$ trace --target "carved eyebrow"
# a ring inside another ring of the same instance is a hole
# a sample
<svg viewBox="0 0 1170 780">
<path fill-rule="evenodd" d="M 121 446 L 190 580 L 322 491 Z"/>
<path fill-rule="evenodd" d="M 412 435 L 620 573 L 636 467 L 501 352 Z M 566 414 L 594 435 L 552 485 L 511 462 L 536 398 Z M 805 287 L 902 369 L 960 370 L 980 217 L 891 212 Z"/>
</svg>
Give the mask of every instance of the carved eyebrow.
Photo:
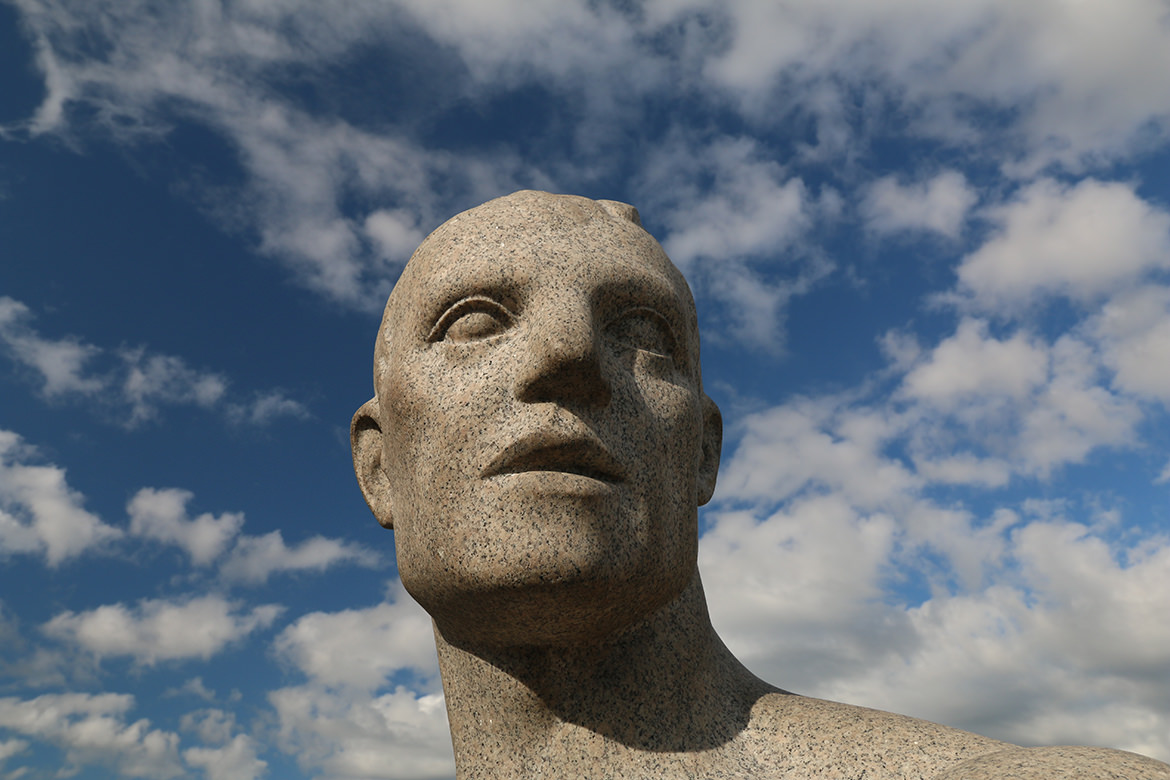
<svg viewBox="0 0 1170 780">
<path fill-rule="evenodd" d="M 494 297 L 480 294 L 474 294 L 455 301 L 439 314 L 426 338 L 427 343 L 445 339 L 447 330 L 463 315 L 480 312 L 496 316 L 503 326 L 510 326 L 515 319 L 515 315 L 511 309 Z"/>
<path fill-rule="evenodd" d="M 498 304 L 514 316 L 518 310 L 519 302 L 516 282 L 501 273 L 468 273 L 466 268 L 460 269 L 448 267 L 427 279 L 420 292 L 425 315 L 420 323 L 424 336 L 432 333 L 446 314 L 462 301 L 478 300 Z"/>
</svg>

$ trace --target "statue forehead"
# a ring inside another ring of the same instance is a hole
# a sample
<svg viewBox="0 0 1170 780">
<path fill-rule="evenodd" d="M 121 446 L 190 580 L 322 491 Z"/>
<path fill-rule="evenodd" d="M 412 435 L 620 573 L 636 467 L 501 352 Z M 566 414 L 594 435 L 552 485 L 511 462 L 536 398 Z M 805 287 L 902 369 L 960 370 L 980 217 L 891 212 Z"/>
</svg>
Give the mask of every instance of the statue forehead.
<svg viewBox="0 0 1170 780">
<path fill-rule="evenodd" d="M 626 204 L 532 191 L 523 191 L 491 201 L 453 217 L 428 236 L 411 258 L 396 287 L 397 297 L 411 297 L 417 286 L 427 286 L 443 277 L 508 269 L 509 261 L 532 256 L 548 262 L 561 261 L 585 264 L 598 261 L 652 273 L 668 282 L 689 304 L 690 296 L 684 280 L 654 239 L 641 228 L 636 209 Z"/>
<path fill-rule="evenodd" d="M 627 269 L 635 279 L 639 273 L 657 278 L 671 289 L 687 322 L 687 338 L 698 366 L 698 332 L 693 299 L 685 279 L 652 236 L 642 229 L 637 210 L 629 204 L 535 191 L 521 191 L 488 202 L 454 216 L 431 233 L 414 252 L 387 302 L 376 348 L 375 385 L 388 357 L 393 330 L 434 296 L 443 296 L 446 285 L 456 286 L 466 275 L 509 271 L 510 261 L 520 258 L 602 265 Z M 573 274 L 583 285 L 589 274 Z"/>
</svg>

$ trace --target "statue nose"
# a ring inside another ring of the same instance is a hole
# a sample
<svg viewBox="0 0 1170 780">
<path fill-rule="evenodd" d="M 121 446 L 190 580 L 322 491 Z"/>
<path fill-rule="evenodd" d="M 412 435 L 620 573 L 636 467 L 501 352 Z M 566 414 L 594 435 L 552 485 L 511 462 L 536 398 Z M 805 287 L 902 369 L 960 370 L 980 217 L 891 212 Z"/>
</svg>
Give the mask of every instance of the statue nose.
<svg viewBox="0 0 1170 780">
<path fill-rule="evenodd" d="M 516 393 L 518 399 L 528 403 L 551 402 L 572 402 L 595 406 L 609 405 L 612 393 L 610 383 L 605 374 L 598 342 L 599 334 L 590 313 L 562 307 L 540 322 L 533 322 L 527 344 L 528 354 L 517 380 Z"/>
</svg>

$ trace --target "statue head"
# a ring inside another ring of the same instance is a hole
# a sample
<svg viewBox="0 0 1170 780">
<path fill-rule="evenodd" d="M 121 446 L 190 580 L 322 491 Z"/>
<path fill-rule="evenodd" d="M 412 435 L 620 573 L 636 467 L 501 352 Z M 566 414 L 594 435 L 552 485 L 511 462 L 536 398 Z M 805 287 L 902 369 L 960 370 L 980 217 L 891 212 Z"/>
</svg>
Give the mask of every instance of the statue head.
<svg viewBox="0 0 1170 780">
<path fill-rule="evenodd" d="M 612 634 L 647 616 L 677 596 L 694 577 L 697 553 L 697 507 L 709 500 L 714 488 L 721 441 L 721 415 L 701 387 L 696 311 L 688 286 L 656 241 L 642 229 L 633 206 L 524 190 L 456 215 L 425 239 L 406 266 L 386 306 L 375 349 L 374 397 L 359 409 L 351 425 L 355 466 L 366 501 L 382 525 L 395 528 L 399 573 L 407 590 L 429 611 L 448 640 L 512 645 L 581 642 Z"/>
</svg>

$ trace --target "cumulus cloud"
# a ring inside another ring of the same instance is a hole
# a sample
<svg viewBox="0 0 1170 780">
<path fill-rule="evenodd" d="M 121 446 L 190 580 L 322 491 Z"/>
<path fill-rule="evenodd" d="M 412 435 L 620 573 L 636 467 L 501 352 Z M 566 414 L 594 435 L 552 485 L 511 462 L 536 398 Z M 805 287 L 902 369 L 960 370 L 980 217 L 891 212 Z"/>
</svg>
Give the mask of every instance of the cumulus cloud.
<svg viewBox="0 0 1170 780">
<path fill-rule="evenodd" d="M 230 420 L 257 425 L 265 425 L 278 418 L 307 419 L 310 415 L 308 408 L 300 401 L 290 398 L 282 391 L 276 390 L 258 394 L 250 403 L 230 403 L 226 409 Z"/>
<path fill-rule="evenodd" d="M 220 374 L 191 368 L 181 357 L 148 352 L 145 347 L 106 350 L 71 336 L 55 339 L 43 337 L 31 326 L 32 314 L 25 304 L 0 295 L 0 346 L 20 365 L 39 376 L 43 397 L 52 400 L 69 397 L 84 397 L 115 410 L 127 426 L 133 427 L 157 417 L 161 407 L 190 405 L 208 409 L 221 409 L 233 421 L 262 425 L 280 417 L 308 417 L 307 407 L 277 390 L 259 393 L 250 401 L 228 401 L 228 379 Z"/>
<path fill-rule="evenodd" d="M 292 664 L 314 682 L 329 687 L 352 687 L 370 690 L 377 688 L 398 669 L 411 669 L 421 676 L 434 681 L 438 671 L 430 618 L 396 580 L 387 599 L 374 607 L 329 613 L 315 612 L 303 616 L 282 631 L 274 645 L 278 655 Z"/>
<path fill-rule="evenodd" d="M 966 222 L 968 214 L 977 201 L 977 196 L 963 175 L 956 171 L 944 171 L 928 180 L 904 185 L 891 175 L 875 180 L 866 190 L 860 204 L 861 214 L 870 230 L 880 234 L 892 234 L 915 231 L 931 232 L 953 239 L 959 236 Z"/>
<path fill-rule="evenodd" d="M 918 715 L 1029 744 L 1106 744 L 1164 758 L 1170 755 L 1166 716 L 1166 696 L 1161 686 L 1150 684 L 1170 667 L 1164 622 L 1153 617 L 1166 607 L 1165 560 L 1170 550 L 1164 541 L 1127 548 L 1112 544 L 1080 523 L 1033 519 L 1009 534 L 1006 555 L 1018 564 L 1019 578 L 965 594 L 939 594 L 905 612 L 914 641 L 912 651 L 882 657 L 820 687 L 822 694 Z"/>
<path fill-rule="evenodd" d="M 1089 330 L 1100 340 L 1102 360 L 1114 373 L 1112 382 L 1117 388 L 1140 397 L 1170 404 L 1170 287 L 1147 283 L 1114 296 L 1089 323 Z"/>
<path fill-rule="evenodd" d="M 161 780 L 182 776 L 186 773 L 178 756 L 178 735 L 151 727 L 149 720 L 141 719 L 129 724 L 125 716 L 134 706 L 134 697 L 124 694 L 47 694 L 27 700 L 10 697 L 0 699 L 0 726 L 18 734 L 53 744 L 65 751 L 66 772 L 71 773 L 92 764 L 109 767 L 120 776 Z"/>
<path fill-rule="evenodd" d="M 225 512 L 219 515 L 204 513 L 191 517 L 186 507 L 195 496 L 189 491 L 173 488 L 142 488 L 128 503 L 127 510 L 130 520 L 129 535 L 182 548 L 194 566 L 206 567 L 218 561 L 218 574 L 229 583 L 264 584 L 273 574 L 299 572 L 319 572 L 343 563 L 371 567 L 378 565 L 382 558 L 360 545 L 316 535 L 290 547 L 279 530 L 258 536 L 240 534 L 246 519 L 242 513 Z"/>
<path fill-rule="evenodd" d="M 1156 756 L 1170 756 L 1168 705 L 1162 686 L 1150 683 L 1170 672 L 1165 622 L 1154 617 L 1170 607 L 1165 579 L 1170 545 L 1164 535 L 1131 529 L 1124 537 L 1115 535 L 1116 522 L 1097 522 L 1093 505 L 1017 503 L 1004 493 L 986 492 L 987 515 L 935 501 L 932 490 L 952 478 L 898 457 L 930 418 L 879 413 L 842 397 L 834 409 L 827 401 L 798 401 L 749 416 L 716 499 L 705 515 L 707 529 L 700 541 L 700 566 L 716 626 L 733 651 L 763 678 L 796 691 L 906 713 L 1026 744 L 1057 743 L 1109 744 Z M 1030 468 L 1028 459 L 1069 459 L 1028 452 L 1033 440 L 1025 435 L 1015 468 Z M 974 459 L 957 467 L 968 471 L 992 468 Z M 1002 487 L 1003 473 L 992 472 L 986 487 Z M 1090 517 L 1085 523 L 1066 518 L 1072 510 Z"/>
<path fill-rule="evenodd" d="M 295 756 L 299 765 L 306 771 L 318 771 L 329 777 L 344 780 L 383 778 L 387 780 L 437 780 L 454 776 L 454 759 L 442 693 L 420 694 L 401 686 L 390 692 L 375 696 L 334 691 L 317 686 L 297 686 L 279 689 L 269 695 L 279 722 L 279 738 L 286 752 Z"/>
<path fill-rule="evenodd" d="M 1166 291 L 1142 277 L 1149 267 L 1141 266 L 1108 282 L 1064 332 L 1041 334 L 1003 317 L 998 323 L 966 316 L 929 344 L 904 331 L 881 339 L 889 364 L 879 377 L 849 393 L 790 401 L 748 414 L 730 427 L 725 466 L 700 545 L 700 563 L 717 627 L 732 649 L 764 677 L 800 692 L 907 713 L 1025 744 L 1108 744 L 1163 758 L 1170 756 L 1170 701 L 1153 681 L 1170 673 L 1169 640 L 1157 615 L 1166 610 L 1168 539 L 1135 516 L 1122 534 L 1118 510 L 1102 510 L 1106 497 L 1090 493 L 1051 502 L 1026 501 L 1008 487 L 1047 485 L 1059 470 L 1106 448 L 1137 447 L 1152 410 L 1142 400 L 1160 400 L 1160 330 L 1166 317 Z M 956 484 L 980 491 L 955 494 Z"/>
<path fill-rule="evenodd" d="M 181 547 L 196 566 L 206 566 L 216 559 L 239 532 L 244 522 L 243 514 L 225 513 L 218 517 L 205 513 L 193 518 L 188 518 L 186 506 L 194 496 L 191 492 L 178 489 L 163 489 L 143 488 L 128 502 L 127 511 L 130 518 L 130 534 Z"/>
<path fill-rule="evenodd" d="M 157 355 L 146 356 L 144 348 L 122 351 L 120 356 L 127 366 L 121 389 L 124 396 L 131 406 L 130 426 L 155 417 L 159 403 L 179 405 L 191 404 L 207 408 L 215 405 L 225 394 L 227 381 L 219 375 L 195 371 L 188 367 L 182 359 L 173 356 Z"/>
<path fill-rule="evenodd" d="M 1109 388 L 1101 350 L 1075 336 L 1065 334 L 1049 344 L 1020 330 L 1003 339 L 990 335 L 988 322 L 962 318 L 955 333 L 913 361 L 902 378 L 900 395 L 914 403 L 904 410 L 903 424 L 916 426 L 911 438 L 919 472 L 945 482 L 997 486 L 1007 483 L 1009 468 L 1016 473 L 1046 475 L 1061 465 L 1082 462 L 1094 448 L 1135 446 L 1138 441 L 1137 427 L 1143 415 L 1135 400 Z"/>
<path fill-rule="evenodd" d="M 803 181 L 790 175 L 749 137 L 724 137 L 702 145 L 681 139 L 658 150 L 649 162 L 645 188 L 650 197 L 665 201 L 669 232 L 663 246 L 681 269 L 691 269 L 700 260 L 722 261 L 779 254 L 804 232 L 811 220 L 809 199 Z"/>
<path fill-rule="evenodd" d="M 1078 302 L 1094 302 L 1137 281 L 1148 271 L 1170 267 L 1170 213 L 1141 199 L 1130 184 L 1089 179 L 1067 186 L 1045 178 L 1025 187 L 1011 202 L 988 209 L 986 215 L 995 227 L 996 234 L 961 262 L 958 272 L 961 291 L 971 296 L 977 306 L 988 311 L 1014 311 L 1044 295 L 1062 295 Z"/>
<path fill-rule="evenodd" d="M 29 743 L 23 740 L 15 739 L 0 740 L 0 768 L 10 758 L 15 755 L 22 752 L 28 747 Z"/>
<path fill-rule="evenodd" d="M 33 315 L 25 304 L 5 296 L 0 296 L 0 342 L 17 361 L 37 373 L 42 381 L 42 391 L 46 397 L 52 398 L 71 393 L 86 395 L 97 393 L 105 387 L 106 380 L 99 376 L 87 375 L 87 365 L 101 350 L 74 337 L 67 337 L 55 340 L 42 338 L 30 325 Z"/>
<path fill-rule="evenodd" d="M 238 734 L 225 744 L 218 747 L 191 747 L 182 751 L 183 760 L 190 766 L 202 770 L 208 780 L 255 780 L 267 774 L 267 763 L 257 757 L 257 744 L 253 738 L 243 734 Z"/>
<path fill-rule="evenodd" d="M 0 726 L 30 739 L 51 744 L 65 751 L 65 764 L 60 773 L 70 775 L 94 765 L 105 767 L 120 776 L 161 780 L 190 776 L 190 769 L 200 770 L 210 780 L 254 780 L 266 774 L 266 763 L 256 757 L 256 742 L 247 735 L 229 733 L 235 729 L 234 720 L 221 725 L 229 729 L 193 728 L 207 744 L 180 750 L 180 737 L 176 733 L 153 728 L 147 718 L 129 722 L 127 716 L 135 705 L 134 697 L 126 694 L 100 693 L 43 694 L 33 699 L 0 698 Z M 31 743 L 23 739 L 10 739 L 0 742 L 0 764 L 28 749 Z M 4 776 L 10 778 L 22 777 L 29 767 L 21 767 Z M 188 725 L 191 719 L 184 715 L 183 722 Z"/>
<path fill-rule="evenodd" d="M 911 397 L 944 408 L 953 408 L 965 401 L 989 394 L 1021 398 L 1026 396 L 1046 379 L 1048 372 L 1048 357 L 1045 349 L 1019 331 L 1003 341 L 989 336 L 986 322 L 968 319 L 960 322 L 954 335 L 943 340 L 924 361 L 908 372 L 903 381 L 904 392 Z"/>
<path fill-rule="evenodd" d="M 896 648 L 908 641 L 904 615 L 884 604 L 881 582 L 897 539 L 895 519 L 882 513 L 863 514 L 838 495 L 805 497 L 788 503 L 776 512 L 762 515 L 749 511 L 714 512 L 700 546 L 700 568 L 708 594 L 711 613 L 717 629 L 741 660 L 763 678 L 806 694 L 813 684 Z"/>
<path fill-rule="evenodd" d="M 282 631 L 274 644 L 277 655 L 305 675 L 307 683 L 275 690 L 269 697 L 279 721 L 281 743 L 305 770 L 317 770 L 337 778 L 447 778 L 454 775 L 453 757 L 442 692 L 438 692 L 438 670 L 430 618 L 406 593 L 396 580 L 386 600 L 374 607 L 307 614 Z M 418 679 L 421 690 L 389 682 L 406 671 Z"/>
<path fill-rule="evenodd" d="M 103 522 L 100 518 L 83 508 L 84 497 L 68 485 L 64 469 L 50 464 L 38 464 L 35 449 L 23 443 L 21 437 L 15 432 L 0 430 L 0 556 L 19 553 L 43 555 L 47 564 L 52 567 L 90 551 L 99 549 L 122 536 L 122 531 Z"/>
<path fill-rule="evenodd" d="M 125 656 L 145 665 L 199 658 L 205 660 L 255 631 L 268 627 L 284 610 L 278 605 L 261 605 L 248 610 L 215 594 L 178 600 L 146 599 L 131 607 L 118 603 L 79 613 L 68 611 L 58 614 L 42 627 L 48 636 L 74 644 L 99 658 Z"/>
<path fill-rule="evenodd" d="M 730 332 L 755 346 L 776 351 L 783 342 L 784 306 L 833 269 L 825 257 L 805 251 L 798 241 L 809 232 L 819 213 L 832 207 L 834 196 L 827 194 L 818 199 L 809 193 L 803 181 L 775 162 L 756 140 L 746 137 L 720 137 L 707 141 L 679 136 L 670 140 L 648 156 L 636 188 L 646 214 L 653 214 L 666 226 L 662 246 L 698 289 L 725 304 Z M 784 269 L 781 282 L 776 280 L 776 269 Z"/>
</svg>

